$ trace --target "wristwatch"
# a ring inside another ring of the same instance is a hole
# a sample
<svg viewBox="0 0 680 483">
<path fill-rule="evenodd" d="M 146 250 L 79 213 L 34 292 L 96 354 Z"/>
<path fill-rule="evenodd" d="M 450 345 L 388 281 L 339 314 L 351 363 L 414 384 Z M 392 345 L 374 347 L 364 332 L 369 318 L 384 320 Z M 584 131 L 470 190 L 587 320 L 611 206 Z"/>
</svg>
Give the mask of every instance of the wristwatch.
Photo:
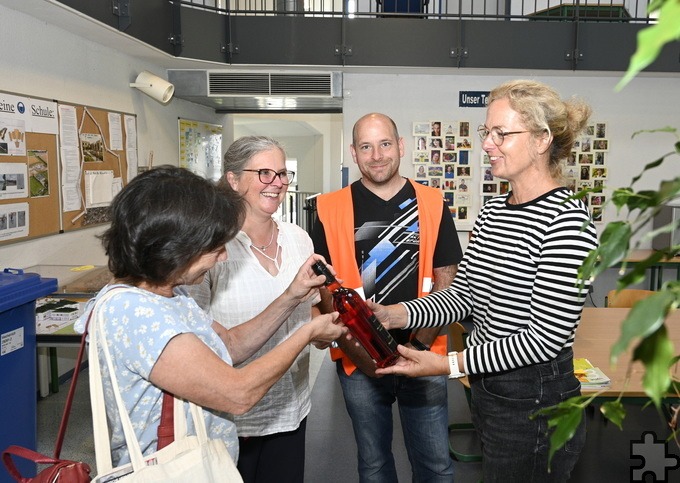
<svg viewBox="0 0 680 483">
<path fill-rule="evenodd" d="M 466 374 L 460 371 L 459 367 L 458 362 L 457 352 L 449 352 L 448 355 L 450 373 L 448 377 L 451 379 L 461 378 L 466 376 Z"/>
<path fill-rule="evenodd" d="M 419 351 L 429 351 L 430 347 L 425 344 L 415 337 L 414 337 L 409 341 L 413 347 L 414 348 Z"/>
</svg>

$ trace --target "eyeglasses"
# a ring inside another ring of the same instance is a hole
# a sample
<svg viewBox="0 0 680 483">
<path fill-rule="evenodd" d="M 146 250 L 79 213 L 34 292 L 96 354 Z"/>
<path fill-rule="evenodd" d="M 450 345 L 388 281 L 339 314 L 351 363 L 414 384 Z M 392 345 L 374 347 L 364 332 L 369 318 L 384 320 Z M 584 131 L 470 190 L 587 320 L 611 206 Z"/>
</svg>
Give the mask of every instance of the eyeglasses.
<svg viewBox="0 0 680 483">
<path fill-rule="evenodd" d="M 243 169 L 243 171 L 254 172 L 258 173 L 259 180 L 264 184 L 269 184 L 273 183 L 274 179 L 278 176 L 280 180 L 283 185 L 289 185 L 293 180 L 295 175 L 295 171 L 286 170 L 278 172 L 271 169 Z"/>
<path fill-rule="evenodd" d="M 490 133 L 492 140 L 496 146 L 500 146 L 503 144 L 505 136 L 523 133 L 530 132 L 525 130 L 526 131 L 503 132 L 500 128 L 494 127 L 488 130 L 485 125 L 480 125 L 477 130 L 478 133 L 482 141 L 486 141 L 485 140 Z"/>
</svg>

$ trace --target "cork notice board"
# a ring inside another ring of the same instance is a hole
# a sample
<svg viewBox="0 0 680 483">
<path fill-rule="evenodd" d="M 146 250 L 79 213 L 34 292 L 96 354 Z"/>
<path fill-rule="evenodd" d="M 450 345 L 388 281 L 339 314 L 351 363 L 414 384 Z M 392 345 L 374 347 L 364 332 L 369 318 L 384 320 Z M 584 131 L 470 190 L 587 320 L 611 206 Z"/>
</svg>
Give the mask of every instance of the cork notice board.
<svg viewBox="0 0 680 483">
<path fill-rule="evenodd" d="M 136 172 L 136 118 L 132 115 L 85 106 L 59 104 L 60 126 L 60 152 L 63 170 L 62 179 L 62 230 L 67 231 L 108 222 L 108 206 L 115 195 L 128 181 L 128 167 L 133 166 Z"/>
<path fill-rule="evenodd" d="M 107 222 L 107 209 L 113 196 L 128 182 L 128 170 L 135 172 L 137 168 L 136 119 L 134 115 L 85 106 L 62 104 L 56 101 L 0 92 L 0 245 L 8 244 Z"/>
</svg>

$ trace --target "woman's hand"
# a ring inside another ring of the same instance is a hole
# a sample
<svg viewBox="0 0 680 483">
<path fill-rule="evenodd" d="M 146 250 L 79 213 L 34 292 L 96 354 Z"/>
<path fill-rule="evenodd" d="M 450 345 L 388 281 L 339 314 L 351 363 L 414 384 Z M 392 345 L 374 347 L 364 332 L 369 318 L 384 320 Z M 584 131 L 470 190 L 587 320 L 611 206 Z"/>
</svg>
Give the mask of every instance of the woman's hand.
<svg viewBox="0 0 680 483">
<path fill-rule="evenodd" d="M 387 306 L 379 304 L 371 300 L 366 300 L 367 304 L 384 327 L 389 330 L 392 329 L 400 329 L 405 327 L 407 320 L 407 315 L 406 308 L 400 304 L 395 304 Z"/>
<path fill-rule="evenodd" d="M 286 290 L 286 293 L 291 297 L 301 303 L 312 297 L 316 290 L 323 285 L 326 279 L 323 275 L 316 275 L 311 267 L 317 261 L 325 261 L 321 255 L 313 254 L 305 261 L 298 271 L 294 279 Z M 335 274 L 334 270 L 329 266 L 331 273 Z"/>
<path fill-rule="evenodd" d="M 447 357 L 428 351 L 420 351 L 408 348 L 403 345 L 399 345 L 398 350 L 401 356 L 395 365 L 376 369 L 375 373 L 378 375 L 396 374 L 411 377 L 416 377 L 440 375 L 449 375 L 450 371 Z"/>
<path fill-rule="evenodd" d="M 314 317 L 308 324 L 311 330 L 310 342 L 318 347 L 321 346 L 328 345 L 333 341 L 346 335 L 349 330 L 338 320 L 339 312 L 332 312 L 328 314 L 324 314 Z"/>
</svg>

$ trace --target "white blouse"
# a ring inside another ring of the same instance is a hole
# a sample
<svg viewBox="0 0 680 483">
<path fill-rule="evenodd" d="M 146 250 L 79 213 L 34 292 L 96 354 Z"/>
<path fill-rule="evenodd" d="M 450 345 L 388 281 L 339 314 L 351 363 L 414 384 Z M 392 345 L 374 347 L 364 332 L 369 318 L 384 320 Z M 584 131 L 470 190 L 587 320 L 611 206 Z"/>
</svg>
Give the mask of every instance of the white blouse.
<svg viewBox="0 0 680 483">
<path fill-rule="evenodd" d="M 277 241 L 281 248 L 281 264 L 279 272 L 276 276 L 269 273 L 260 263 L 250 248 L 251 241 L 243 230 L 227 245 L 227 260 L 216 264 L 206 275 L 202 284 L 186 288 L 199 305 L 218 322 L 229 329 L 251 319 L 260 313 L 290 285 L 304 261 L 313 253 L 313 246 L 308 234 L 297 225 L 276 220 L 279 231 Z M 295 430 L 310 411 L 311 406 L 309 380 L 309 345 L 301 353 L 291 367 L 254 408 L 244 415 L 234 417 L 239 437 L 262 436 Z M 311 307 L 320 301 L 319 294 L 299 305 L 262 348 L 240 365 L 247 364 L 271 350 L 297 329 L 311 320 Z"/>
</svg>

